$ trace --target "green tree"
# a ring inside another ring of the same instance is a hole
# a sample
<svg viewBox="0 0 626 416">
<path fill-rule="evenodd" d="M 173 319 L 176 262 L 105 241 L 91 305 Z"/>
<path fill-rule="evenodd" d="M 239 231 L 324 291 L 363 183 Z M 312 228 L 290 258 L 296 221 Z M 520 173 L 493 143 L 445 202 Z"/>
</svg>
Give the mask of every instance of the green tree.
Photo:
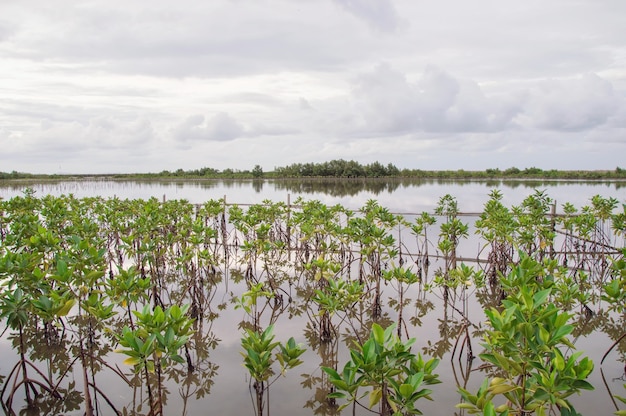
<svg viewBox="0 0 626 416">
<path fill-rule="evenodd" d="M 252 176 L 255 178 L 262 178 L 264 174 L 263 170 L 261 166 L 257 164 L 258 165 L 255 165 L 252 171 Z"/>
</svg>

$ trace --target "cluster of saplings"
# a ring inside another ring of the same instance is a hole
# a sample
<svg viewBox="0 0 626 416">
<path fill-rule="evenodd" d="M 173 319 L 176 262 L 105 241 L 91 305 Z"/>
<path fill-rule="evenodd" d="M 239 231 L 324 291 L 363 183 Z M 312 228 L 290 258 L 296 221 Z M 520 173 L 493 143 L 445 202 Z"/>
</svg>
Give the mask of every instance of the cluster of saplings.
<svg viewBox="0 0 626 416">
<path fill-rule="evenodd" d="M 321 177 L 340 178 L 405 178 L 428 179 L 563 179 L 590 180 L 613 179 L 626 179 L 626 169 L 618 167 L 613 170 L 545 170 L 535 167 L 520 169 L 516 167 L 512 167 L 502 170 L 498 168 L 489 168 L 483 171 L 475 170 L 430 170 L 399 168 L 391 163 L 384 165 L 377 161 L 369 164 L 362 164 L 353 160 L 348 161 L 341 159 L 320 163 L 296 163 L 282 167 L 275 167 L 273 171 L 265 172 L 261 166 L 257 164 L 250 170 L 241 170 L 228 168 L 221 170 L 209 167 L 186 170 L 180 168 L 174 171 L 165 170 L 155 173 L 110 174 L 90 175 L 33 174 L 14 171 L 10 172 L 0 172 L 0 179 L 34 179 L 76 177 L 98 177 L 103 176 L 121 178 L 204 178 L 227 179 L 296 178 L 317 178 Z"/>
<path fill-rule="evenodd" d="M 562 217 L 550 215 L 553 200 L 538 190 L 516 207 L 504 206 L 501 193 L 495 189 L 472 228 L 464 221 L 453 196 L 444 195 L 433 212 L 410 217 L 394 214 L 371 199 L 358 211 L 300 199 L 293 205 L 269 201 L 244 207 L 213 199 L 197 206 L 183 200 L 131 200 L 45 196 L 37 199 L 30 190 L 24 196 L 0 201 L 0 320 L 15 351 L 15 363 L 0 380 L 0 404 L 8 415 L 21 403 L 44 414 L 66 414 L 82 408 L 83 415 L 124 414 L 164 415 L 168 398 L 178 393 L 183 401 L 201 399 L 208 393 L 217 370 L 208 353 L 219 342 L 206 327 L 230 307 L 240 310 L 241 360 L 248 372 L 256 416 L 270 414 L 269 389 L 285 372 L 304 363 L 306 350 L 317 351 L 322 362 L 314 375 L 308 375 L 302 385 L 316 386 L 317 414 L 353 414 L 365 407 L 382 416 L 416 415 L 440 378 L 435 372 L 441 355 L 429 346 L 419 353 L 409 332 L 430 308 L 424 292 L 440 295 L 446 309 L 461 317 L 458 328 L 449 331 L 447 318 L 439 326 L 442 348 L 459 357 L 467 350 L 465 375 L 456 380 L 460 411 L 488 416 L 578 415 L 569 397 L 594 388 L 587 380 L 595 364 L 574 346 L 575 338 L 582 334 L 573 323 L 578 310 L 607 318 L 596 323 L 614 328 L 616 343 L 625 338 L 626 264 L 623 243 L 626 232 L 626 206 L 618 207 L 618 200 L 596 196 L 581 210 L 565 203 Z M 301 316 L 305 328 L 291 327 L 295 337 L 306 337 L 307 345 L 297 344 L 293 336 L 281 343 L 272 334 L 280 315 Z M 472 229 L 479 236 L 482 264 L 473 268 L 462 263 L 461 245 Z M 470 292 L 485 309 L 478 318 L 471 317 L 467 303 Z M 126 383 L 133 393 L 114 397 L 108 388 Z M 470 372 L 483 380 L 479 387 L 468 384 Z M 482 338 L 481 348 L 472 352 L 471 339 Z M 482 363 L 475 373 L 470 364 L 478 357 Z M 350 354 L 339 352 L 343 341 Z"/>
</svg>

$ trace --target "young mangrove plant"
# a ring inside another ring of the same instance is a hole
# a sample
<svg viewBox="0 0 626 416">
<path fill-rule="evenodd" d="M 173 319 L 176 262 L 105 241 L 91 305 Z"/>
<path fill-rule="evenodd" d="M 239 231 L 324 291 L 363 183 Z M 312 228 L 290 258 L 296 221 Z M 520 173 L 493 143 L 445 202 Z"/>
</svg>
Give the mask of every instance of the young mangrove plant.
<svg viewBox="0 0 626 416">
<path fill-rule="evenodd" d="M 362 209 L 363 216 L 349 219 L 345 232 L 359 247 L 360 256 L 359 263 L 359 281 L 368 285 L 373 285 L 373 295 L 372 316 L 376 318 L 380 317 L 382 312 L 381 295 L 382 272 L 387 262 L 397 256 L 399 252 L 396 241 L 391 232 L 400 223 L 400 217 L 390 213 L 388 209 L 381 206 L 374 200 L 369 200 Z"/>
<path fill-rule="evenodd" d="M 509 295 L 502 303 L 502 308 L 492 308 L 485 311 L 489 326 L 484 337 L 484 351 L 479 357 L 491 366 L 495 375 L 485 380 L 476 395 L 463 388 L 459 388 L 464 402 L 456 406 L 472 413 L 481 413 L 485 415 L 578 415 L 568 398 L 573 394 L 594 388 L 586 380 L 593 369 L 593 363 L 580 352 L 569 353 L 576 348 L 568 338 L 575 327 L 568 323 L 571 315 L 560 310 L 551 300 L 554 295 L 551 283 L 554 279 L 548 270 L 543 270 L 542 264 L 526 255 L 505 279 L 504 286 L 510 288 Z"/>
<path fill-rule="evenodd" d="M 614 259 L 611 265 L 611 275 L 612 279 L 603 286 L 603 290 L 602 299 L 608 302 L 610 309 L 615 310 L 619 313 L 626 313 L 626 248 L 622 250 L 622 258 Z"/>
<path fill-rule="evenodd" d="M 437 273 L 447 279 L 450 270 L 456 269 L 457 265 L 457 249 L 461 238 L 468 238 L 468 225 L 462 222 L 458 217 L 459 212 L 457 202 L 455 198 L 448 194 L 439 199 L 435 212 L 439 216 L 444 217 L 444 221 L 440 226 L 440 230 L 438 243 L 438 247 L 443 255 L 445 263 L 444 270 Z M 448 292 L 447 287 L 444 285 L 444 300 L 447 300 Z"/>
<path fill-rule="evenodd" d="M 255 412 L 257 416 L 263 416 L 265 408 L 269 412 L 270 405 L 269 400 L 269 388 L 276 380 L 288 370 L 294 368 L 303 362 L 298 358 L 305 352 L 305 348 L 297 344 L 292 336 L 285 344 L 274 340 L 273 325 L 269 325 L 263 332 L 246 329 L 245 334 L 241 341 L 242 350 L 241 354 L 244 359 L 244 365 L 248 370 L 253 381 L 251 386 L 255 393 Z M 280 371 L 277 375 L 271 366 L 277 361 L 280 366 Z"/>
<path fill-rule="evenodd" d="M 539 259 L 543 259 L 548 251 L 553 252 L 556 219 L 548 214 L 554 209 L 553 200 L 543 191 L 536 190 L 534 194 L 530 195 L 524 199 L 520 205 L 512 208 L 513 215 L 517 224 L 515 244 L 516 248 L 522 250 L 528 255 L 533 255 Z"/>
<path fill-rule="evenodd" d="M 337 329 L 332 322 L 332 318 L 339 312 L 345 313 L 344 317 L 342 321 L 348 317 L 348 313 L 354 304 L 358 302 L 362 297 L 364 292 L 363 287 L 358 281 L 348 281 L 341 278 L 327 278 L 327 284 L 321 289 L 315 289 L 312 301 L 319 306 L 319 313 L 320 343 L 329 342 L 337 336 Z"/>
<path fill-rule="evenodd" d="M 186 344 L 192 332 L 193 320 L 186 316 L 189 306 L 188 304 L 181 307 L 174 305 L 164 310 L 159 306 L 151 310 L 149 305 L 145 306 L 142 311 L 133 311 L 137 319 L 135 330 L 125 325 L 121 334 L 116 337 L 121 348 L 116 351 L 129 356 L 123 363 L 133 366 L 136 373 L 143 371 L 148 392 L 149 407 L 153 415 L 163 415 L 163 403 L 164 399 L 162 385 L 162 370 L 172 362 L 179 363 L 185 363 L 184 358 L 179 354 L 179 350 Z M 154 382 L 157 389 L 156 397 L 152 390 L 153 381 L 149 374 L 156 374 Z"/>
<path fill-rule="evenodd" d="M 13 413 L 12 405 L 14 397 L 18 390 L 23 387 L 28 406 L 33 406 L 37 397 L 44 391 L 58 399 L 62 399 L 51 380 L 32 363 L 26 356 L 26 345 L 24 337 L 24 327 L 29 320 L 30 300 L 19 287 L 12 291 L 8 289 L 2 293 L 0 307 L 0 318 L 6 319 L 8 327 L 18 331 L 18 347 L 20 359 L 13 367 L 4 383 L 0 396 L 3 408 L 8 415 Z M 29 373 L 29 369 L 34 371 L 39 377 L 32 377 Z"/>
<path fill-rule="evenodd" d="M 391 325 L 385 329 L 374 322 L 368 341 L 350 350 L 351 360 L 347 362 L 340 373 L 333 368 L 323 367 L 337 391 L 328 395 L 332 398 L 340 398 L 348 401 L 339 407 L 343 409 L 353 403 L 353 414 L 355 414 L 357 404 L 364 407 L 360 400 L 368 396 L 367 408 L 371 409 L 378 405 L 378 414 L 382 416 L 397 415 L 397 416 L 422 414 L 415 403 L 422 398 L 430 399 L 431 390 L 423 386 L 440 383 L 437 375 L 432 373 L 439 362 L 436 358 L 425 361 L 419 353 L 417 355 L 411 352 L 411 346 L 415 341 L 414 337 L 403 343 L 396 335 L 396 325 Z"/>
<path fill-rule="evenodd" d="M 251 325 L 253 331 L 258 331 L 261 327 L 261 319 L 264 312 L 269 306 L 269 301 L 276 296 L 274 292 L 266 290 L 262 281 L 258 283 L 249 285 L 249 290 L 245 292 L 239 297 L 235 299 L 236 302 L 235 309 L 243 309 L 252 321 L 251 323 L 243 322 L 242 325 Z M 277 317 L 275 308 L 272 308 L 272 313 L 269 319 L 269 324 L 272 325 Z M 260 300 L 264 303 L 259 306 Z"/>
<path fill-rule="evenodd" d="M 512 213 L 502 202 L 502 194 L 499 190 L 495 189 L 489 193 L 490 198 L 485 204 L 479 219 L 475 222 L 476 232 L 486 241 L 484 249 L 489 247 L 489 252 L 487 256 L 487 268 L 486 273 L 493 292 L 498 291 L 498 274 L 508 274 L 509 269 L 514 259 L 514 250 L 513 239 L 518 225 Z"/>
<path fill-rule="evenodd" d="M 383 271 L 383 277 L 386 281 L 397 284 L 398 300 L 390 299 L 389 304 L 391 306 L 397 305 L 398 314 L 397 327 L 397 335 L 400 339 L 401 337 L 403 327 L 407 333 L 407 339 L 408 337 L 408 330 L 404 321 L 403 314 L 403 309 L 410 301 L 410 299 L 405 299 L 405 292 L 412 284 L 420 282 L 419 276 L 407 268 L 394 266 L 387 270 Z M 405 283 L 407 287 L 404 287 Z"/>
<path fill-rule="evenodd" d="M 430 263 L 428 248 L 430 243 L 428 237 L 428 228 L 436 223 L 436 218 L 427 212 L 423 212 L 415 219 L 415 223 L 410 225 L 410 230 L 416 239 L 417 253 L 417 258 L 415 262 L 418 267 L 418 276 L 425 284 L 428 274 L 428 270 Z"/>
</svg>

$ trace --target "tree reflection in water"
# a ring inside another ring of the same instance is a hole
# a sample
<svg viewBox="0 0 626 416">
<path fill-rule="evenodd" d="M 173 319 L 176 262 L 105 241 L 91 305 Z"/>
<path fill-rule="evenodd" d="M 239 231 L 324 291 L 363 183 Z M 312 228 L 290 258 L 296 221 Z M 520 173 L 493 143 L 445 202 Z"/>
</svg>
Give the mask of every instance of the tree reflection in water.
<svg viewBox="0 0 626 416">
<path fill-rule="evenodd" d="M 479 249 L 467 255 L 462 232 L 441 231 L 441 224 L 451 224 L 463 213 L 448 211 L 438 224 L 421 215 L 422 223 L 400 220 L 372 201 L 359 212 L 301 200 L 298 207 L 268 201 L 253 208 L 226 209 L 222 201 L 211 201 L 199 207 L 184 201 L 157 201 L 60 198 L 3 201 L 0 213 L 3 243 L 0 266 L 4 295 L 33 274 L 18 276 L 9 261 L 10 253 L 34 251 L 35 240 L 49 233 L 59 236 L 59 242 L 32 258 L 31 271 L 37 268 L 59 277 L 58 252 L 68 252 L 74 237 L 91 238 L 103 251 L 90 267 L 105 272 L 94 284 L 69 285 L 79 302 L 70 314 L 46 321 L 35 310 L 31 299 L 40 300 L 41 288 L 51 289 L 43 278 L 25 308 L 27 318 L 20 327 L 6 329 L 2 368 L 5 406 L 8 392 L 16 390 L 6 412 L 12 414 L 26 406 L 41 414 L 78 412 L 90 400 L 93 414 L 121 413 L 150 414 L 146 388 L 157 384 L 154 373 L 141 378 L 122 362 L 114 335 L 136 324 L 134 312 L 146 305 L 150 307 L 189 304 L 195 331 L 180 352 L 183 362 L 163 369 L 161 399 L 167 414 L 190 414 L 197 402 L 221 400 L 212 396 L 218 378 L 241 369 L 241 361 L 221 361 L 216 356 L 222 346 L 241 336 L 241 328 L 258 329 L 274 324 L 306 342 L 314 361 L 299 377 L 304 399 L 298 404 L 318 414 L 336 415 L 338 403 L 326 396 L 335 390 L 321 367 L 337 368 L 349 349 L 367 340 L 374 322 L 385 328 L 395 323 L 402 338 L 417 338 L 416 347 L 428 357 L 451 358 L 439 371 L 449 371 L 457 386 L 469 388 L 489 372 L 475 358 L 481 351 L 480 340 L 484 326 L 483 309 L 498 308 L 508 292 L 498 282 L 517 259 L 513 246 L 532 251 L 538 257 L 566 266 L 553 285 L 556 306 L 573 314 L 575 340 L 584 343 L 602 333 L 610 340 L 601 353 L 613 346 L 602 369 L 621 367 L 626 360 L 625 312 L 607 307 L 620 302 L 606 297 L 606 286 L 621 275 L 610 267 L 612 257 L 620 255 L 606 217 L 599 217 L 599 232 L 577 236 L 584 225 L 562 220 L 529 223 L 534 214 L 545 209 L 547 200 L 538 197 L 514 212 L 494 203 L 473 229 L 481 229 L 479 236 L 467 236 Z M 30 370 L 26 376 L 47 384 L 52 394 L 24 390 L 9 369 L 22 353 L 42 374 Z M 507 221 L 524 221 L 533 232 L 514 242 L 510 227 L 496 224 L 505 216 Z M 85 280 L 85 262 L 74 252 L 66 266 Z M 150 288 L 136 292 L 124 283 L 124 272 L 133 279 L 147 279 Z M 384 192 L 403 186 L 401 181 L 394 184 L 369 184 L 371 193 Z M 338 194 L 359 193 L 346 183 L 336 185 Z M 116 314 L 105 319 L 95 318 L 111 304 Z M 22 225 L 19 215 L 31 209 L 35 214 Z M 563 231 L 546 243 L 553 226 Z M 227 322 L 228 331 L 213 329 L 218 322 Z M 52 290 L 62 288 L 63 279 L 55 278 Z M 8 317 L 7 296 L 3 297 L 3 317 Z M 89 219 L 89 227 L 76 227 L 82 218 Z M 282 391 L 278 385 L 272 397 L 281 397 Z M 241 412 L 249 411 L 247 402 L 239 406 Z M 614 297 L 623 296 L 618 284 Z M 93 396 L 86 400 L 84 385 Z M 30 405 L 26 391 L 33 394 Z"/>
</svg>

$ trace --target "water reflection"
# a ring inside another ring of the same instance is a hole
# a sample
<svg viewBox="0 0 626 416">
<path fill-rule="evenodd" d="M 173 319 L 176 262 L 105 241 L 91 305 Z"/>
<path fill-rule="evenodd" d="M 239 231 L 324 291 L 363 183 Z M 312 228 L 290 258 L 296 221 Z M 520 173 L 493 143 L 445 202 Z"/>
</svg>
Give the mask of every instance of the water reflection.
<svg viewBox="0 0 626 416">
<path fill-rule="evenodd" d="M 336 197 L 354 196 L 362 192 L 367 192 L 376 195 L 386 192 L 390 193 L 395 191 L 401 186 L 405 186 L 409 185 L 399 180 L 365 179 L 341 179 L 319 178 L 321 179 L 303 180 L 276 180 L 272 181 L 273 185 L 279 190 L 284 190 L 294 194 L 308 195 L 315 194 L 323 194 Z"/>
<path fill-rule="evenodd" d="M 425 286 L 434 284 L 436 277 L 450 278 L 446 256 L 439 253 L 437 228 L 430 235 L 430 239 L 416 241 L 410 230 L 399 226 L 384 230 L 403 242 L 402 259 L 421 278 L 418 283 L 402 286 L 380 280 L 382 270 L 400 263 L 396 257 L 381 258 L 371 254 L 366 240 L 332 239 L 348 225 L 346 213 L 337 214 L 336 223 L 307 224 L 299 230 L 287 228 L 287 219 L 295 219 L 282 214 L 266 222 L 251 214 L 237 231 L 231 224 L 222 228 L 226 213 L 170 201 L 182 213 L 171 217 L 159 215 L 158 203 L 149 203 L 132 212 L 150 212 L 150 221 L 126 217 L 119 241 L 108 240 L 108 260 L 113 271 L 127 262 L 123 257 L 131 253 L 135 262 L 143 267 L 140 274 L 154 277 L 161 291 L 157 298 L 164 303 L 192 303 L 192 316 L 197 318 L 194 335 L 184 351 L 185 363 L 164 373 L 163 400 L 169 413 L 193 414 L 195 409 L 221 405 L 225 413 L 251 414 L 249 401 L 226 403 L 225 394 L 242 391 L 245 384 L 237 342 L 243 328 L 264 328 L 273 323 L 308 346 L 311 362 L 302 373 L 291 374 L 271 393 L 286 405 L 272 414 L 291 414 L 302 406 L 317 414 L 337 414 L 336 403 L 325 398 L 332 388 L 320 366 L 335 368 L 344 361 L 347 349 L 367 340 L 373 321 L 385 326 L 398 321 L 402 338 L 416 337 L 418 346 L 426 355 L 444 358 L 439 372 L 454 379 L 445 386 L 446 396 L 458 385 L 467 386 L 482 378 L 472 367 L 472 358 L 480 353 L 479 341 L 484 308 L 499 306 L 504 292 L 497 286 L 454 286 L 450 280 L 442 280 L 443 284 L 426 291 Z M 95 329 L 94 323 L 80 316 L 70 320 L 72 333 L 54 329 L 49 332 L 33 324 L 23 327 L 27 357 L 51 380 L 64 380 L 57 392 L 67 399 L 62 403 L 47 394 L 38 398 L 39 413 L 78 413 L 85 400 L 82 395 L 83 371 L 77 361 L 86 350 L 87 378 L 85 385 L 100 398 L 100 414 L 106 414 L 110 409 L 137 414 L 147 413 L 146 381 L 125 367 L 122 375 L 114 370 L 119 363 L 112 352 L 115 343 L 107 330 Z M 588 303 L 562 299 L 558 306 L 571 312 L 577 327 L 576 340 L 588 344 L 591 354 L 599 358 L 612 343 L 616 344 L 605 362 L 605 369 L 619 369 L 626 360 L 626 342 L 622 342 L 626 319 L 625 314 L 607 310 L 600 297 L 601 285 L 607 282 L 607 267 L 593 268 L 591 262 L 607 262 L 606 252 L 599 250 L 593 254 L 570 253 L 572 262 L 602 276 L 585 280 L 575 272 L 562 281 L 567 286 L 579 285 L 591 295 Z M 315 290 L 325 290 L 323 275 L 305 267 L 314 261 L 321 270 L 326 261 L 339 263 L 337 277 L 364 282 L 365 291 L 359 302 L 336 310 L 325 322 L 314 298 Z M 263 293 L 248 304 L 250 312 L 234 306 L 260 283 Z M 109 217 L 98 209 L 87 216 L 102 221 L 94 230 L 103 230 L 115 216 Z M 429 414 L 444 407 L 453 412 L 449 397 L 436 400 Z M 110 331 L 119 333 L 127 316 L 122 310 Z M 19 346 L 19 334 L 12 332 L 3 339 L 15 346 Z M 17 393 L 14 402 L 16 409 L 28 400 Z M 111 407 L 98 391 L 107 387 L 106 397 L 115 398 Z M 485 243 L 473 240 L 464 249 L 474 250 Z M 4 351 L 3 360 L 13 360 L 19 347 L 12 352 Z M 258 181 L 259 192 L 266 193 L 271 184 Z M 405 186 L 400 183 L 393 190 L 394 199 Z M 4 381 L 11 377 L 3 361 Z M 257 207 L 255 212 L 269 212 L 270 207 Z M 122 201 L 111 212 L 124 211 Z M 477 184 L 463 184 L 473 193 Z M 425 256 L 424 247 L 431 247 L 431 257 Z M 188 189 L 186 184 L 174 183 L 177 188 Z M 3 239 L 12 230 L 2 228 Z M 319 331 L 328 322 L 330 331 Z M 476 268 L 484 267 L 484 263 L 476 262 Z M 250 183 L 241 187 L 249 192 Z M 607 343 L 597 340 L 606 335 Z M 403 322 L 399 317 L 402 310 L 405 317 Z M 79 340 L 88 340 L 83 348 Z M 192 212 L 201 217 L 186 216 Z M 406 293 L 402 301 L 398 293 Z"/>
<path fill-rule="evenodd" d="M 350 200 L 361 205 L 368 199 L 375 198 L 394 212 L 416 212 L 434 207 L 438 199 L 445 194 L 451 194 L 459 200 L 459 206 L 462 211 L 478 211 L 486 200 L 491 189 L 501 189 L 507 203 L 519 203 L 523 197 L 537 189 L 544 190 L 558 202 L 570 202 L 576 205 L 586 204 L 593 195 L 613 196 L 622 202 L 626 202 L 626 182 L 578 181 L 563 180 L 559 181 L 486 180 L 480 181 L 397 179 L 342 179 L 321 178 L 317 179 L 233 180 L 125 180 L 99 179 L 34 181 L 30 180 L 0 180 L 0 198 L 6 199 L 23 194 L 25 189 L 32 188 L 37 196 L 50 195 L 58 196 L 72 194 L 78 197 L 106 197 L 131 198 L 185 199 L 193 203 L 202 203 L 208 200 L 226 198 L 232 203 L 258 203 L 265 199 L 287 201 L 290 195 L 292 203 L 299 196 L 318 199 L 330 204 L 343 203 L 351 207 Z"/>
</svg>

